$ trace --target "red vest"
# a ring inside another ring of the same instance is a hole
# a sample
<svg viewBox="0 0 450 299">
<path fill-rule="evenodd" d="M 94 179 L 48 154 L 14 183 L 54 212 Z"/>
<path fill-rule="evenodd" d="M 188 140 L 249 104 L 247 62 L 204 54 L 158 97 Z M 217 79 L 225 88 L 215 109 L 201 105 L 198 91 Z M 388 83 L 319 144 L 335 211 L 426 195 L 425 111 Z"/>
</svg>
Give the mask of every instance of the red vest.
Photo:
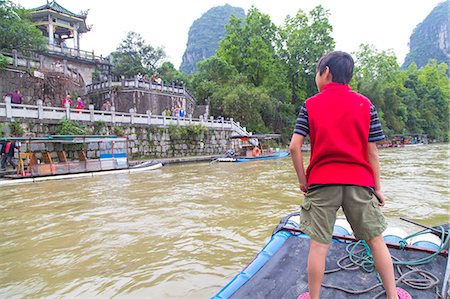
<svg viewBox="0 0 450 299">
<path fill-rule="evenodd" d="M 374 179 L 373 170 L 368 160 L 368 139 L 370 127 L 370 100 L 363 96 L 351 90 L 348 85 L 331 82 L 326 85 L 320 93 L 306 100 L 310 133 L 311 151 L 310 163 L 306 171 L 308 186 L 316 184 L 337 184 L 367 186 L 374 186 Z"/>
</svg>

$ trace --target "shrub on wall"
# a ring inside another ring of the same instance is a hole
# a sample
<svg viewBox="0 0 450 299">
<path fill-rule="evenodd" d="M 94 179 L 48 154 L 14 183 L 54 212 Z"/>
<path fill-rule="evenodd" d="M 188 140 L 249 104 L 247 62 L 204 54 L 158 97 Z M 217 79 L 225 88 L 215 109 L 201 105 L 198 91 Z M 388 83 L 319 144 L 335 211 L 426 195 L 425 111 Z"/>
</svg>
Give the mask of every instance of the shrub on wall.
<svg viewBox="0 0 450 299">
<path fill-rule="evenodd" d="M 204 132 L 208 131 L 207 130 L 204 126 L 200 124 L 201 125 L 190 125 L 183 127 L 182 127 L 178 125 L 169 125 L 169 131 L 170 139 L 173 140 L 190 140 L 199 139 L 203 137 Z"/>
<path fill-rule="evenodd" d="M 63 119 L 58 123 L 58 127 L 55 133 L 55 134 L 60 135 L 84 135 L 87 129 L 83 126 L 68 119 Z"/>
<path fill-rule="evenodd" d="M 115 126 L 117 127 L 113 127 L 112 130 L 113 134 L 117 136 L 121 137 L 125 135 L 124 132 L 124 128 L 119 126 Z"/>
<path fill-rule="evenodd" d="M 185 127 L 187 132 L 188 136 L 193 136 L 197 138 L 201 138 L 203 134 L 207 131 L 207 128 L 204 126 L 200 124 L 198 125 L 189 125 Z"/>
<path fill-rule="evenodd" d="M 4 124 L 2 123 L 0 123 L 0 137 L 4 137 L 5 135 L 5 133 L 3 127 Z"/>
<path fill-rule="evenodd" d="M 0 70 L 5 69 L 7 67 L 8 63 L 7 59 L 4 55 L 0 53 Z"/>
<path fill-rule="evenodd" d="M 104 131 L 107 126 L 106 122 L 102 121 L 96 121 L 94 124 L 93 130 L 93 134 L 95 134 L 99 135 L 105 133 Z"/>
<path fill-rule="evenodd" d="M 9 128 L 12 136 L 19 137 L 23 136 L 24 132 L 24 130 L 21 126 L 19 122 L 14 121 L 10 123 L 9 124 Z"/>
</svg>

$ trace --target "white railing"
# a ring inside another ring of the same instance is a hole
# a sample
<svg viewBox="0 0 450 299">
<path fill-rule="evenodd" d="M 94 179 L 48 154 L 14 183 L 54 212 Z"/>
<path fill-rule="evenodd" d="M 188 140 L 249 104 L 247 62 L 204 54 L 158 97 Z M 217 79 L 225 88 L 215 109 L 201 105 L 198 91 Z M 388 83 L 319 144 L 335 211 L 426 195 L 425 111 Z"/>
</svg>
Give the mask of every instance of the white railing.
<svg viewBox="0 0 450 299">
<path fill-rule="evenodd" d="M 113 124 L 132 124 L 149 125 L 161 127 L 167 127 L 171 125 L 187 126 L 188 125 L 197 125 L 201 124 L 207 128 L 229 130 L 235 134 L 244 135 L 249 135 L 245 127 L 241 127 L 239 122 L 235 122 L 233 119 L 227 120 L 223 118 L 217 119 L 211 118 L 193 118 L 190 116 L 183 118 L 158 115 L 154 115 L 149 111 L 145 114 L 139 114 L 130 109 L 130 113 L 118 112 L 114 111 L 114 107 L 109 111 L 104 111 L 94 110 L 94 105 L 89 105 L 89 110 L 78 110 L 68 107 L 63 108 L 44 106 L 42 100 L 38 100 L 38 105 L 28 105 L 11 103 L 11 98 L 7 96 L 4 103 L 0 103 L 0 119 L 5 119 L 11 121 L 18 119 L 53 120 L 69 119 L 75 121 L 97 122 L 100 121 Z"/>
<path fill-rule="evenodd" d="M 49 53 L 57 53 L 62 54 L 68 56 L 84 59 L 92 61 L 97 61 L 101 63 L 107 64 L 111 64 L 110 63 L 109 59 L 101 56 L 98 56 L 94 55 L 94 51 L 91 51 L 91 52 L 73 48 L 63 47 L 55 45 L 48 44 L 47 47 Z"/>
<path fill-rule="evenodd" d="M 99 82 L 95 82 L 91 84 L 86 85 L 88 92 L 103 90 L 107 90 L 115 86 L 120 87 L 126 89 L 141 89 L 159 92 L 163 93 L 178 94 L 183 95 L 189 98 L 194 98 L 183 86 L 173 85 L 168 85 L 160 84 L 146 80 L 139 81 L 136 77 L 135 79 L 123 79 L 119 82 L 105 81 Z"/>
</svg>

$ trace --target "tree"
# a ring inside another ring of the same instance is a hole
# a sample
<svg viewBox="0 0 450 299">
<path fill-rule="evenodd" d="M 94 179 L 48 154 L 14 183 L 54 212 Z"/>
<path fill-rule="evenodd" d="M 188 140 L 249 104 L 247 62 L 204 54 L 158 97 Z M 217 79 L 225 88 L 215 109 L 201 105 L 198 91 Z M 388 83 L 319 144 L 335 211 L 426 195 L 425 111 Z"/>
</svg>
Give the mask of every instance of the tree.
<svg viewBox="0 0 450 299">
<path fill-rule="evenodd" d="M 145 41 L 139 33 L 133 32 L 128 32 L 126 36 L 118 47 L 115 52 L 111 53 L 114 66 L 112 71 L 114 75 L 120 76 L 123 75 L 130 78 L 140 72 L 149 76 L 154 73 L 166 57 L 166 55 L 163 48 L 157 48 L 145 43 Z"/>
<path fill-rule="evenodd" d="M 317 6 L 307 15 L 300 9 L 294 17 L 288 16 L 279 30 L 282 41 L 280 52 L 287 66 L 287 76 L 292 94 L 292 104 L 299 106 L 303 100 L 315 94 L 316 92 L 315 80 L 316 66 L 319 59 L 326 53 L 334 49 L 335 43 L 331 36 L 332 28 L 328 20 L 329 12 L 321 6 Z"/>
<path fill-rule="evenodd" d="M 181 72 L 176 69 L 175 68 L 173 64 L 173 63 L 166 61 L 157 69 L 157 73 L 160 75 L 164 82 L 172 83 L 173 82 L 178 81 L 181 85 L 181 82 L 186 83 L 187 79 L 187 76 Z"/>
<path fill-rule="evenodd" d="M 400 71 L 396 56 L 391 50 L 379 52 L 374 46 L 362 44 L 357 52 L 353 53 L 356 56 L 354 74 L 351 84 L 354 90 L 359 92 L 368 97 L 376 107 L 383 126 L 386 133 L 401 133 L 407 120 L 407 110 L 401 96 L 404 90 L 403 83 L 403 78 Z"/>
<path fill-rule="evenodd" d="M 222 85 L 228 82 L 237 75 L 237 70 L 231 65 L 224 60 L 215 55 L 197 63 L 197 70 L 192 76 L 191 83 L 192 81 L 192 87 L 198 103 L 203 103 Z"/>
<path fill-rule="evenodd" d="M 10 51 L 14 49 L 20 50 L 22 52 L 26 52 L 30 50 L 41 50 L 45 49 L 46 41 L 42 34 L 32 23 L 29 18 L 29 13 L 23 8 L 14 4 L 10 1 L 6 0 L 0 0 L 0 50 L 5 50 Z"/>
<path fill-rule="evenodd" d="M 408 117 L 407 128 L 410 133 L 423 133 L 428 134 L 431 139 L 443 140 L 448 141 L 449 137 L 449 100 L 448 95 L 450 91 L 450 79 L 445 75 L 449 66 L 445 63 L 437 64 L 436 60 L 432 60 L 420 70 L 413 62 L 405 72 L 407 79 L 404 84 L 406 88 L 404 97 L 408 102 Z"/>
<path fill-rule="evenodd" d="M 270 83 L 275 76 L 280 70 L 276 68 L 282 67 L 276 53 L 275 45 L 276 41 L 276 27 L 271 21 L 269 16 L 261 13 L 253 6 L 249 11 L 242 27 L 240 26 L 241 20 L 234 17 L 231 18 L 230 24 L 226 27 L 227 33 L 226 37 L 222 40 L 216 54 L 219 57 L 235 67 L 239 73 L 244 75 L 257 87 Z"/>
<path fill-rule="evenodd" d="M 355 53 L 356 59 L 354 76 L 351 84 L 354 89 L 370 98 L 376 106 L 385 131 L 389 134 L 394 133 L 427 134 L 431 139 L 448 140 L 449 106 L 450 80 L 446 75 L 448 65 L 444 63 L 438 65 L 435 60 L 430 62 L 419 70 L 413 62 L 405 71 L 400 70 L 395 55 L 390 51 L 378 52 L 373 46 L 361 45 L 359 51 Z"/>
</svg>

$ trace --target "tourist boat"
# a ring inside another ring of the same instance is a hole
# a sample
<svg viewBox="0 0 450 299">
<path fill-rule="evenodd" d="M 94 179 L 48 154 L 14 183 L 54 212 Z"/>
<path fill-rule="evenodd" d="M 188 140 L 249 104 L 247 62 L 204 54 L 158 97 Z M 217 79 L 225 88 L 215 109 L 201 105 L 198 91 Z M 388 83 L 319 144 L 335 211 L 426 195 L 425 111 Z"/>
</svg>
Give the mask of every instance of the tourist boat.
<svg viewBox="0 0 450 299">
<path fill-rule="evenodd" d="M 299 230 L 299 213 L 294 213 L 282 219 L 279 225 L 275 229 L 270 240 L 249 264 L 211 299 L 241 298 L 296 298 L 301 294 L 307 291 L 307 263 L 309 247 L 309 237 Z M 448 257 L 450 224 L 430 228 L 408 220 L 403 219 L 425 228 L 412 235 L 408 234 L 400 228 L 388 228 L 383 234 L 394 261 L 397 286 L 403 288 L 414 298 L 449 298 L 450 261 Z M 369 298 L 385 298 L 384 290 L 375 272 L 368 247 L 363 241 L 358 241 L 353 237 L 351 228 L 345 219 L 338 219 L 334 228 L 333 239 L 327 256 L 326 269 L 321 291 L 321 298 L 356 298 L 360 299 Z"/>
<path fill-rule="evenodd" d="M 238 135 L 230 137 L 234 148 L 239 148 L 239 152 L 235 154 L 234 150 L 228 150 L 224 157 L 217 158 L 214 162 L 244 162 L 264 160 L 274 159 L 281 158 L 289 156 L 289 153 L 285 151 L 280 151 L 278 148 L 274 149 L 268 145 L 264 144 L 263 140 L 268 140 L 279 139 L 280 135 L 278 134 L 259 134 L 255 135 Z"/>
<path fill-rule="evenodd" d="M 0 142 L 9 142 L 16 141 L 21 143 L 17 169 L 16 173 L 4 175 L 5 180 L 0 181 L 0 185 L 10 184 L 20 182 L 33 182 L 47 180 L 92 176 L 115 173 L 125 173 L 145 171 L 156 169 L 162 167 L 161 163 L 151 161 L 132 166 L 129 165 L 128 156 L 128 139 L 125 137 L 119 137 L 112 135 L 105 136 L 99 135 L 51 135 L 43 137 L 20 138 L 16 137 L 0 138 Z"/>
</svg>

